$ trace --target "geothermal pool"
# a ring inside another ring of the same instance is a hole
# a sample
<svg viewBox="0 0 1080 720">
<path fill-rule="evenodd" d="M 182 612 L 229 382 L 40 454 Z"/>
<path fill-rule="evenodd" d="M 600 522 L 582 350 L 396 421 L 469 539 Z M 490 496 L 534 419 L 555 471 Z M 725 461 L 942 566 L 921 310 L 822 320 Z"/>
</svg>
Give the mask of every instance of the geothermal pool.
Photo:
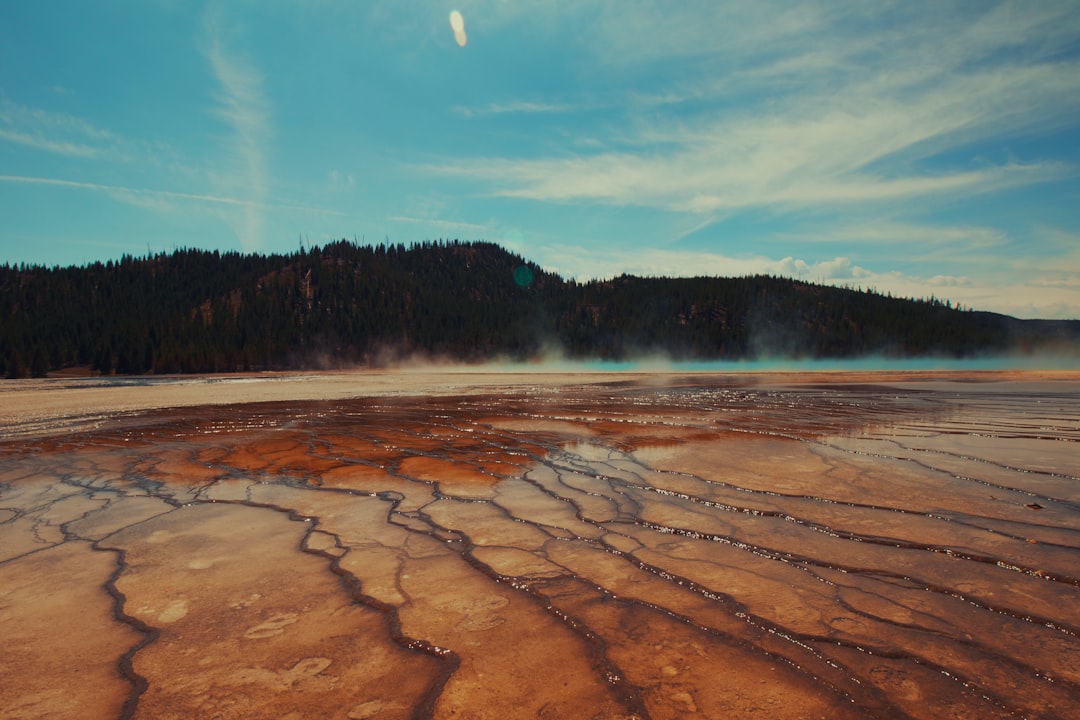
<svg viewBox="0 0 1080 720">
<path fill-rule="evenodd" d="M 0 383 L 0 713 L 6 718 L 960 718 L 1080 718 L 1080 377 L 1074 373 L 520 374 L 386 372 L 157 380 L 55 380 Z"/>
</svg>

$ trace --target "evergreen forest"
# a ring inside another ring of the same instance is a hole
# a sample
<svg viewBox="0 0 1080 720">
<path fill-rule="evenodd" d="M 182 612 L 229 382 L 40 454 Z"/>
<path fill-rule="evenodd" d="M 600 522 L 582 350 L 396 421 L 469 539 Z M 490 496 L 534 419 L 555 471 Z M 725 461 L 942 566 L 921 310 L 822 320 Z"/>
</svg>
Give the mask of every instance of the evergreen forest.
<svg viewBox="0 0 1080 720">
<path fill-rule="evenodd" d="M 431 242 L 412 245 L 358 245 L 344 240 L 287 254 L 249 254 L 187 249 L 82 266 L 60 267 L 0 264 L 0 377 L 40 376 L 72 367 L 102 374 L 163 374 L 379 366 L 414 357 L 472 363 L 494 360 L 531 361 L 553 352 L 570 359 L 625 360 L 654 353 L 676 360 L 744 360 L 762 357 L 853 358 L 873 354 L 899 358 L 930 356 L 955 358 L 1046 351 L 1076 353 L 1080 345 L 1080 321 L 1022 320 L 999 314 L 957 308 L 939 300 L 893 298 L 871 291 L 824 286 L 773 276 L 669 278 L 627 276 L 586 282 L 564 279 L 493 243 Z"/>
</svg>

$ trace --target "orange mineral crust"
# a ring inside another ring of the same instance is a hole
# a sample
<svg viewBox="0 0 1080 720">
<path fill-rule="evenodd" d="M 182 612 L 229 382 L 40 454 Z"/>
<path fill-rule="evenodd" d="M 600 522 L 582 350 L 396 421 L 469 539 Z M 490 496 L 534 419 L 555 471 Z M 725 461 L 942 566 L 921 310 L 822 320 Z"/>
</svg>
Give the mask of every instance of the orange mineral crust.
<svg viewBox="0 0 1080 720">
<path fill-rule="evenodd" d="M 583 374 L 417 371 L 191 378 L 110 378 L 0 383 L 0 711 L 5 718 L 871 718 L 1070 718 L 1080 714 L 1080 376 L 1070 373 L 959 373 Z"/>
</svg>

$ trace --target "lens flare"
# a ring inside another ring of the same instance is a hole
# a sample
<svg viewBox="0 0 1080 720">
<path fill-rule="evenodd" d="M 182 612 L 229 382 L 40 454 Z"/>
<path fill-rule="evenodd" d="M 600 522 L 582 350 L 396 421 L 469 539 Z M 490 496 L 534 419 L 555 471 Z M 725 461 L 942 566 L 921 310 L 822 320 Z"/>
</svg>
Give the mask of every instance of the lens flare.
<svg viewBox="0 0 1080 720">
<path fill-rule="evenodd" d="M 450 13 L 450 25 L 455 33 L 464 32 L 464 21 L 463 17 L 459 11 L 455 10 Z"/>
<path fill-rule="evenodd" d="M 516 284 L 521 287 L 526 287 L 530 285 L 534 278 L 534 272 L 526 265 L 522 265 L 517 267 L 514 273 L 514 279 Z"/>
<path fill-rule="evenodd" d="M 465 22 L 461 13 L 456 10 L 452 10 L 449 16 L 450 25 L 454 33 L 455 40 L 460 47 L 465 47 L 467 43 L 467 37 L 465 29 Z"/>
</svg>

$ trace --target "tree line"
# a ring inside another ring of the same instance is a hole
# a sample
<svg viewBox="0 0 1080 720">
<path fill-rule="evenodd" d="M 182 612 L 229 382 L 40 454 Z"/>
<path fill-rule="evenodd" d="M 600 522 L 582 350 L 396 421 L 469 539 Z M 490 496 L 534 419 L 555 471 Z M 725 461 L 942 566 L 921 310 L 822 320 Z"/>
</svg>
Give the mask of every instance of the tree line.
<svg viewBox="0 0 1080 720">
<path fill-rule="evenodd" d="M 63 368 L 82 367 L 101 374 L 185 373 L 374 366 L 413 356 L 475 362 L 497 359 L 527 361 L 554 350 L 570 358 L 621 360 L 657 352 L 677 360 L 745 360 L 765 355 L 798 358 L 849 358 L 873 353 L 896 357 L 935 355 L 954 357 L 1080 345 L 1080 321 L 1026 321 L 992 313 L 956 309 L 943 301 L 894 298 L 870 291 L 824 286 L 774 276 L 650 278 L 623 275 L 609 280 L 582 282 L 564 279 L 495 244 L 449 241 L 369 246 L 342 241 L 285 254 L 252 254 L 186 249 L 81 266 L 0 265 L 0 376 L 40 376 Z"/>
</svg>

